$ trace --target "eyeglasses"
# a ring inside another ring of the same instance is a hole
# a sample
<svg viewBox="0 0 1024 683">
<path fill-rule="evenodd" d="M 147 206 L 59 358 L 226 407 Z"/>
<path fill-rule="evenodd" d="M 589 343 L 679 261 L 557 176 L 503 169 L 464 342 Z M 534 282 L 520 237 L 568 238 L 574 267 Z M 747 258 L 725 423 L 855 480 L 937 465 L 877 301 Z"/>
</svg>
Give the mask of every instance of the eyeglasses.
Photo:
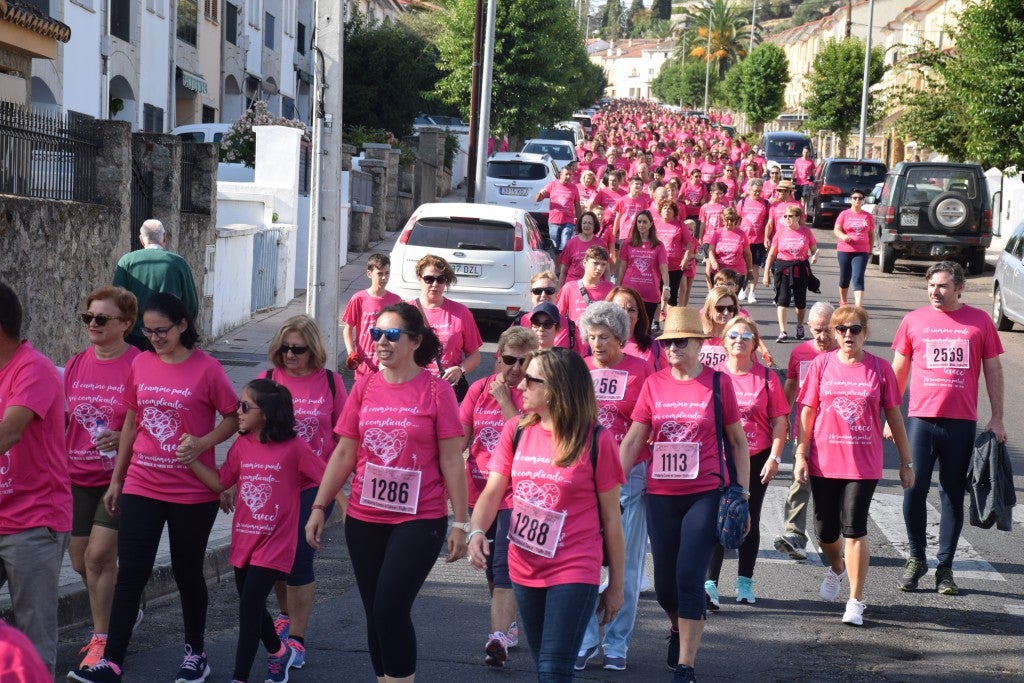
<svg viewBox="0 0 1024 683">
<path fill-rule="evenodd" d="M 546 287 L 536 287 L 531 289 L 532 295 L 539 296 L 543 294 L 554 295 L 556 291 L 556 288 L 552 286 Z"/>
<path fill-rule="evenodd" d="M 448 280 L 447 276 L 441 275 L 438 276 L 428 275 L 421 276 L 421 280 L 425 283 L 429 285 L 433 285 L 436 283 L 443 284 L 441 285 L 447 284 Z"/>
<path fill-rule="evenodd" d="M 730 224 L 735 224 L 740 222 L 738 218 L 726 218 L 722 220 L 725 222 L 723 223 Z"/>
<path fill-rule="evenodd" d="M 552 319 L 546 319 L 541 321 L 533 320 L 531 318 L 531 327 L 540 327 L 546 330 L 552 329 L 556 324 Z"/>
<path fill-rule="evenodd" d="M 788 219 L 790 218 L 797 219 L 795 218 L 800 218 L 802 216 L 799 214 L 784 214 L 784 216 L 783 217 Z"/>
<path fill-rule="evenodd" d="M 88 313 L 81 313 L 80 318 L 84 324 L 88 325 L 94 322 L 99 327 L 103 327 L 111 320 L 120 319 L 119 317 L 100 314 L 96 315 Z"/>
<path fill-rule="evenodd" d="M 865 200 L 863 196 L 851 196 L 850 199 L 852 201 L 856 201 L 860 202 Z"/>
<path fill-rule="evenodd" d="M 512 366 L 517 364 L 523 366 L 528 359 L 525 357 L 519 357 L 511 355 L 504 355 L 504 354 L 500 356 L 501 360 L 505 365 Z"/>
<path fill-rule="evenodd" d="M 737 306 L 732 305 L 728 305 L 724 306 L 717 305 L 713 307 L 719 313 L 735 313 L 737 310 Z"/>
<path fill-rule="evenodd" d="M 149 328 L 144 326 L 139 329 L 146 338 L 156 338 L 161 339 L 166 337 L 169 332 L 175 326 L 170 326 L 158 328 Z"/>
<path fill-rule="evenodd" d="M 383 329 L 375 327 L 370 327 L 369 332 L 372 341 L 376 342 L 380 340 L 383 335 L 389 342 L 397 342 L 403 332 L 409 335 L 408 331 L 398 328 L 391 328 Z"/>
<path fill-rule="evenodd" d="M 289 352 L 296 356 L 299 356 L 304 354 L 309 350 L 309 346 L 292 345 L 288 345 L 282 344 L 280 348 L 280 352 L 283 356 Z"/>
<path fill-rule="evenodd" d="M 259 407 L 246 401 L 241 401 L 239 404 L 239 409 L 243 414 L 247 414 L 251 411 L 258 411 Z"/>
<path fill-rule="evenodd" d="M 852 325 L 839 325 L 835 326 L 835 331 L 841 335 L 845 335 L 848 332 L 855 336 L 860 335 L 863 330 L 863 326 L 859 324 Z"/>
<path fill-rule="evenodd" d="M 740 339 L 745 342 L 753 341 L 754 337 L 753 333 L 749 332 L 740 332 L 736 330 L 731 330 L 726 335 L 728 339 L 733 340 Z"/>
<path fill-rule="evenodd" d="M 679 338 L 675 339 L 667 340 L 662 344 L 668 349 L 675 347 L 680 349 L 684 349 L 688 346 L 690 339 L 688 338 Z"/>
<path fill-rule="evenodd" d="M 524 376 L 527 385 L 534 384 L 545 384 L 545 380 L 538 378 L 532 376 L 526 373 Z"/>
</svg>

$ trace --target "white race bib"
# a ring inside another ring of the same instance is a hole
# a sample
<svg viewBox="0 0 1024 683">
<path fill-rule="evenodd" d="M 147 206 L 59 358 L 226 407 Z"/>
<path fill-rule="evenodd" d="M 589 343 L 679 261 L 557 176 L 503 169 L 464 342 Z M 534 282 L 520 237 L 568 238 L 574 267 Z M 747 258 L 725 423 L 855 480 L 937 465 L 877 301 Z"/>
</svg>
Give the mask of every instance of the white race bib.
<svg viewBox="0 0 1024 683">
<path fill-rule="evenodd" d="M 367 463 L 364 472 L 364 477 L 360 500 L 361 504 L 383 510 L 413 515 L 417 512 L 422 473 L 417 470 L 408 470 Z"/>
<path fill-rule="evenodd" d="M 652 453 L 651 477 L 655 479 L 670 480 L 691 480 L 696 479 L 699 473 L 699 458 L 700 442 L 657 442 L 653 444 Z"/>
<path fill-rule="evenodd" d="M 513 508 L 508 537 L 517 547 L 546 558 L 554 558 L 566 516 L 566 512 L 558 512 L 541 507 L 517 496 L 513 500 Z"/>
<path fill-rule="evenodd" d="M 970 339 L 946 339 L 944 340 L 926 340 L 926 368 L 943 370 L 950 369 L 969 369 L 970 351 Z"/>
<path fill-rule="evenodd" d="M 605 369 L 591 369 L 591 374 L 597 402 L 620 401 L 624 398 L 629 373 L 625 370 Z"/>
</svg>

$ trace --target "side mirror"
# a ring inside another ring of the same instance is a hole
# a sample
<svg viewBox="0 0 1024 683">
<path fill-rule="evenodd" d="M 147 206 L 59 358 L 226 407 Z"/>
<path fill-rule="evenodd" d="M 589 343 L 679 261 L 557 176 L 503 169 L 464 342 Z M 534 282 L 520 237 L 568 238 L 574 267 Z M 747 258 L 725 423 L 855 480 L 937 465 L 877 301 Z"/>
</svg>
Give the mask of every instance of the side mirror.
<svg viewBox="0 0 1024 683">
<path fill-rule="evenodd" d="M 873 194 L 865 195 L 864 202 L 867 205 L 874 205 L 878 203 L 877 197 Z"/>
</svg>

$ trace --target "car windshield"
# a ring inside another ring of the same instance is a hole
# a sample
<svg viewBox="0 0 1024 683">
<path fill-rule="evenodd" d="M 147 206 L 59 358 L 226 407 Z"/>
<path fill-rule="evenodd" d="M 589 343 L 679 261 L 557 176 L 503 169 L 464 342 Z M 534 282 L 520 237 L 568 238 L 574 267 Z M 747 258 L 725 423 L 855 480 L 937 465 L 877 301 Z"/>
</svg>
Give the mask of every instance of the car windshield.
<svg viewBox="0 0 1024 683">
<path fill-rule="evenodd" d="M 514 246 L 514 227 L 507 223 L 493 222 L 477 219 L 435 218 L 420 218 L 412 229 L 407 243 L 411 246 L 417 246 L 438 249 L 453 249 L 499 251 L 511 251 Z"/>
<path fill-rule="evenodd" d="M 526 153 L 546 154 L 557 160 L 572 160 L 574 157 L 574 153 L 571 147 L 564 145 L 560 145 L 537 143 L 529 143 L 521 150 Z"/>
<path fill-rule="evenodd" d="M 808 146 L 808 142 L 803 139 L 780 139 L 770 138 L 766 141 L 765 150 L 766 155 L 770 157 L 774 157 L 795 158 L 799 156 L 801 149 Z"/>
<path fill-rule="evenodd" d="M 489 161 L 487 165 L 487 177 L 508 180 L 533 181 L 544 180 L 547 176 L 546 168 L 543 164 L 515 161 Z"/>
<path fill-rule="evenodd" d="M 884 180 L 886 169 L 884 165 L 864 163 L 835 163 L 830 166 L 824 178 L 825 182 L 837 182 L 853 184 L 859 187 L 870 188 Z"/>
<path fill-rule="evenodd" d="M 975 175 L 971 169 L 939 166 L 930 167 L 910 168 L 907 173 L 905 203 L 927 203 L 940 194 L 947 191 L 960 192 L 973 199 L 977 194 L 977 187 Z"/>
</svg>

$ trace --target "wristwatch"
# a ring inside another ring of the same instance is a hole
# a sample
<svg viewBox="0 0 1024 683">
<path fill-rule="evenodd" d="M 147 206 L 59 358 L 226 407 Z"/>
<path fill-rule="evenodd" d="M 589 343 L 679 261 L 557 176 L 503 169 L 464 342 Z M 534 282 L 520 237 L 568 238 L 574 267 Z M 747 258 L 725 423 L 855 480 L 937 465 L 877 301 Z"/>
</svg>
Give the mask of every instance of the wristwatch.
<svg viewBox="0 0 1024 683">
<path fill-rule="evenodd" d="M 775 461 L 777 464 L 781 464 L 782 460 L 781 456 L 775 455 L 776 456 L 771 456 L 771 459 Z"/>
<path fill-rule="evenodd" d="M 470 531 L 470 523 L 468 522 L 463 523 L 453 522 L 452 527 L 454 529 L 459 529 L 468 534 Z"/>
</svg>

